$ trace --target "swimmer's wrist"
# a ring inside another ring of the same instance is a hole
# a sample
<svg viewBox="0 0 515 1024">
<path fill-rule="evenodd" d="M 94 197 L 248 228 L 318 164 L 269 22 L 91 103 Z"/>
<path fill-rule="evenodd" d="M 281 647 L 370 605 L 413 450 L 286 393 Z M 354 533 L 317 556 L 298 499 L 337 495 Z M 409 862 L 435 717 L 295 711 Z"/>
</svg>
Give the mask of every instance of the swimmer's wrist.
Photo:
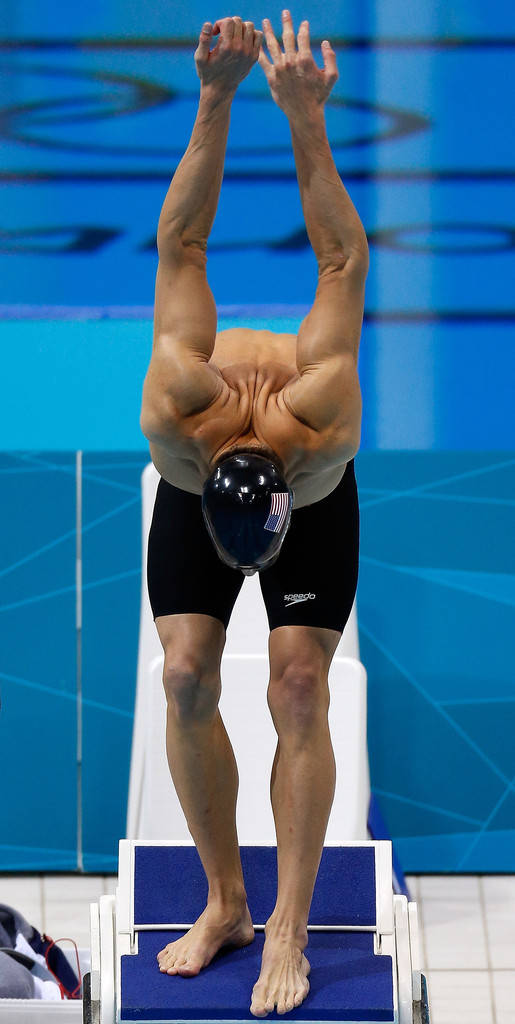
<svg viewBox="0 0 515 1024">
<path fill-rule="evenodd" d="M 205 84 L 201 83 L 200 96 L 200 104 L 208 110 L 214 110 L 222 107 L 230 107 L 233 99 L 236 92 L 236 88 L 231 88 L 213 83 Z"/>
<path fill-rule="evenodd" d="M 325 110 L 323 104 L 315 104 L 304 109 L 300 112 L 296 112 L 288 117 L 292 133 L 300 134 L 311 133 L 314 131 L 321 131 L 326 134 Z"/>
</svg>

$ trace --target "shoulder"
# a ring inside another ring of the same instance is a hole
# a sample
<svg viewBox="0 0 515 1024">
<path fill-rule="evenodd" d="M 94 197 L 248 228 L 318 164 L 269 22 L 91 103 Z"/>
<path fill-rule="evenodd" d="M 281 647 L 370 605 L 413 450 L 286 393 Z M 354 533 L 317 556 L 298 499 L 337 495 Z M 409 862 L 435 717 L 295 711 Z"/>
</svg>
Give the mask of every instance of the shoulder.
<svg viewBox="0 0 515 1024">
<path fill-rule="evenodd" d="M 283 400 L 289 412 L 299 420 L 316 431 L 342 431 L 346 433 L 356 428 L 361 419 L 361 393 L 356 360 L 350 355 L 346 353 L 335 355 L 318 364 L 306 366 L 299 377 L 283 389 Z"/>
</svg>

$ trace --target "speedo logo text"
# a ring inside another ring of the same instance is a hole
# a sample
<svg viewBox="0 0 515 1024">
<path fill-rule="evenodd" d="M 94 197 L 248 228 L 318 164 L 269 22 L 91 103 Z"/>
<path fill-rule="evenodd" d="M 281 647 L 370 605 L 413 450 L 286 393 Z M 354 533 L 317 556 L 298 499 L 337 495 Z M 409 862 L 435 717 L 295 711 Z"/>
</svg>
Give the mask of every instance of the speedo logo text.
<svg viewBox="0 0 515 1024">
<path fill-rule="evenodd" d="M 316 594 L 309 592 L 307 593 L 285 594 L 284 599 L 286 603 L 286 606 L 308 600 L 312 600 L 316 598 Z"/>
</svg>

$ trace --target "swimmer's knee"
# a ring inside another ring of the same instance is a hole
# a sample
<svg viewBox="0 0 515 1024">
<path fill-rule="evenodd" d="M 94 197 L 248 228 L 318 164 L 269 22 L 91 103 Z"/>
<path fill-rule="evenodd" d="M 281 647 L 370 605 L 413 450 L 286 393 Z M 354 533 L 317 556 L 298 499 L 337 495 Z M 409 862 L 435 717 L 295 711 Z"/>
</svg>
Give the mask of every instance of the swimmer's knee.
<svg viewBox="0 0 515 1024">
<path fill-rule="evenodd" d="M 271 677 L 268 689 L 268 703 L 277 731 L 302 730 L 312 724 L 319 715 L 327 716 L 329 704 L 329 692 L 327 676 L 321 669 L 320 665 L 305 661 L 292 662 L 285 667 L 281 674 Z"/>
<path fill-rule="evenodd" d="M 163 677 L 163 683 L 168 707 L 182 724 L 186 725 L 210 720 L 216 715 L 221 690 L 220 675 L 218 671 L 201 664 L 191 656 L 166 656 Z"/>
</svg>

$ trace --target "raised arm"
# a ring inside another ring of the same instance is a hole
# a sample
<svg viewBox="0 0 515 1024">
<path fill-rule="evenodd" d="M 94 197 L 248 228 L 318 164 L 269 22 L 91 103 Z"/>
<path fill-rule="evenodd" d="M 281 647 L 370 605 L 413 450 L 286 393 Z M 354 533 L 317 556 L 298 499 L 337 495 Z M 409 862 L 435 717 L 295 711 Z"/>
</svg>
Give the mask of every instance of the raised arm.
<svg viewBox="0 0 515 1024">
<path fill-rule="evenodd" d="M 261 50 L 259 62 L 266 75 L 273 98 L 289 119 L 298 180 L 307 232 L 318 263 L 318 281 L 314 305 L 300 327 L 297 342 L 297 365 L 300 377 L 289 389 L 285 398 L 294 413 L 315 429 L 321 430 L 331 426 L 348 433 L 350 446 L 358 449 L 361 423 L 361 396 L 357 371 L 358 350 L 363 316 L 365 282 L 368 269 L 368 243 L 363 225 L 336 169 L 326 132 L 324 105 L 338 77 L 335 55 L 327 41 L 322 44 L 324 70 L 318 69 L 311 52 L 308 21 L 301 22 L 296 43 L 291 15 L 283 16 L 283 53 L 268 20 L 263 21 L 266 42 L 272 63 Z"/>
<path fill-rule="evenodd" d="M 232 100 L 238 85 L 257 61 L 262 34 L 254 30 L 253 24 L 234 17 L 203 25 L 194 61 L 201 81 L 199 108 L 189 145 L 176 171 L 163 204 L 158 224 L 157 238 L 159 261 L 156 280 L 153 353 L 144 384 L 140 423 L 144 434 L 152 441 L 164 440 L 175 415 L 186 416 L 205 408 L 216 398 L 221 386 L 221 379 L 208 364 L 215 344 L 217 321 L 215 302 L 206 278 L 206 257 L 207 241 L 216 213 L 222 180 Z M 214 50 L 209 49 L 215 35 L 220 37 Z"/>
</svg>

